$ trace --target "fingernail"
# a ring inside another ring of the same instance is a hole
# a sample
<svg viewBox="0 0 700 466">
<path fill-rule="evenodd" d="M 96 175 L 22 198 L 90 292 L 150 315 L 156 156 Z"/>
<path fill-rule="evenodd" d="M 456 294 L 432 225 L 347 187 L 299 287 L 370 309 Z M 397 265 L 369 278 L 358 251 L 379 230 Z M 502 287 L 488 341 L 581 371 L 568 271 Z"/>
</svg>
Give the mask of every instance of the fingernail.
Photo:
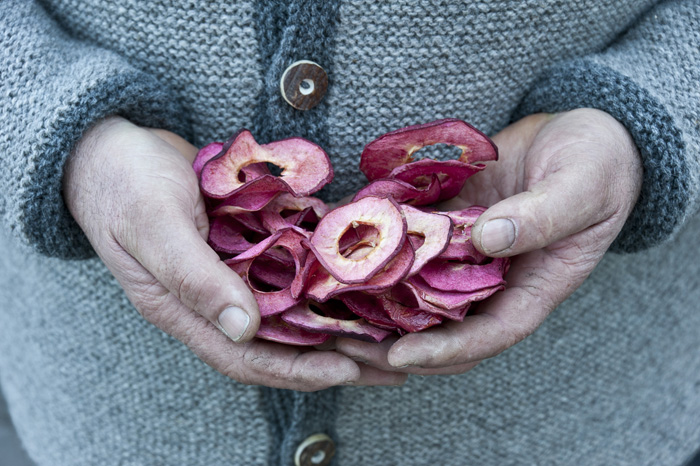
<svg viewBox="0 0 700 466">
<path fill-rule="evenodd" d="M 228 307 L 219 315 L 218 322 L 221 329 L 229 338 L 235 342 L 239 341 L 246 331 L 250 322 L 250 318 L 246 312 L 237 307 Z"/>
<path fill-rule="evenodd" d="M 481 238 L 481 245 L 485 252 L 490 253 L 498 253 L 512 246 L 515 241 L 516 232 L 514 223 L 509 219 L 495 219 L 487 222 L 482 229 Z"/>
</svg>

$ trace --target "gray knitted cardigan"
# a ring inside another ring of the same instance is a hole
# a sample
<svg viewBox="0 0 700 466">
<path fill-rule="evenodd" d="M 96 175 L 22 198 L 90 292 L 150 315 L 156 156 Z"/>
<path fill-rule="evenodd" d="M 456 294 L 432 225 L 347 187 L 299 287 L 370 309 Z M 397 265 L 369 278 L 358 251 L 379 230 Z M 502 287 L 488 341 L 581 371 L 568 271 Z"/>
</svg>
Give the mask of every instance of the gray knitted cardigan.
<svg viewBox="0 0 700 466">
<path fill-rule="evenodd" d="M 681 465 L 700 445 L 700 218 L 696 216 L 700 184 L 700 4 L 696 1 L 450 1 L 444 0 L 244 1 L 4 0 L 0 7 L 0 192 L 0 380 L 25 448 L 39 465 L 288 465 L 299 442 L 318 431 L 329 434 L 338 446 L 335 465 Z M 640 200 L 613 248 L 626 254 L 608 254 L 584 285 L 551 316 L 535 334 L 503 354 L 460 376 L 412 377 L 402 388 L 336 388 L 309 394 L 241 385 L 210 369 L 181 344 L 140 318 L 67 212 L 60 193 L 62 166 L 73 145 L 90 125 L 106 115 L 119 114 L 139 124 L 173 130 L 198 145 L 225 138 L 245 126 L 262 142 L 299 134 L 317 142 L 330 153 L 337 177 L 323 195 L 332 200 L 359 188 L 364 180 L 356 168 L 362 145 L 388 130 L 445 117 L 461 118 L 492 134 L 523 114 L 594 106 L 608 112 L 629 128 L 643 156 L 644 184 Z M 279 96 L 279 76 L 290 63 L 302 59 L 317 61 L 329 72 L 330 87 L 321 105 L 305 113 L 293 109 Z"/>
</svg>

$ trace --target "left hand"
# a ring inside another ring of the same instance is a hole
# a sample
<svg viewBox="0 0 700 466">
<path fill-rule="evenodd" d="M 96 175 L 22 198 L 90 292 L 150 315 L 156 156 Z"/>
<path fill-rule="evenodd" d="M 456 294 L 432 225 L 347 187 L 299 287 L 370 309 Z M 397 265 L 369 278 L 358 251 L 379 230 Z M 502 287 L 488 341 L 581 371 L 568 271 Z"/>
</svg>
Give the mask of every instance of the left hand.
<svg viewBox="0 0 700 466">
<path fill-rule="evenodd" d="M 626 129 L 606 112 L 590 109 L 579 109 L 554 116 L 543 114 L 531 115 L 509 126 L 494 137 L 502 159 L 469 180 L 459 197 L 447 202 L 442 210 L 458 210 L 474 204 L 491 206 L 477 221 L 472 230 L 473 243 L 482 252 L 491 257 L 515 256 L 506 278 L 508 287 L 480 304 L 461 322 L 451 321 L 419 333 L 410 334 L 377 345 L 344 338 L 336 340 L 337 351 L 381 369 L 428 375 L 462 373 L 519 342 L 536 330 L 550 313 L 579 287 L 592 271 L 621 230 L 639 195 L 642 177 L 641 160 L 635 145 Z"/>
</svg>

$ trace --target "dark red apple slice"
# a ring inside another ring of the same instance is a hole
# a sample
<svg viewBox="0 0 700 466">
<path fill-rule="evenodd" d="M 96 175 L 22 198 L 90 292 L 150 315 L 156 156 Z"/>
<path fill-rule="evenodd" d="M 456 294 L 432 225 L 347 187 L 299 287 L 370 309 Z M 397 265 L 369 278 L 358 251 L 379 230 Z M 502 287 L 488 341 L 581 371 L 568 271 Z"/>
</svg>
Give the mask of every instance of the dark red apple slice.
<svg viewBox="0 0 700 466">
<path fill-rule="evenodd" d="M 498 151 L 495 145 L 485 134 L 463 121 L 455 119 L 445 119 L 424 124 L 409 126 L 386 134 L 371 142 L 365 147 L 361 156 L 360 169 L 370 181 L 388 177 L 393 169 L 399 166 L 413 161 L 412 157 L 415 152 L 427 146 L 440 143 L 457 146 L 463 151 L 458 160 L 464 163 L 473 164 L 477 162 L 496 160 L 498 156 Z"/>
</svg>

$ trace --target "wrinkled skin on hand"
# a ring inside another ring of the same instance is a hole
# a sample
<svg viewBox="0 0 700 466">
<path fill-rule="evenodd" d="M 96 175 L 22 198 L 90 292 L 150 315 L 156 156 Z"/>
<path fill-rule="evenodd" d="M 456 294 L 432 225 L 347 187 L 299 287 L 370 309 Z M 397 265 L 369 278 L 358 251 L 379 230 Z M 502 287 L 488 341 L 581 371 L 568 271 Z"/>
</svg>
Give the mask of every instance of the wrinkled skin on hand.
<svg viewBox="0 0 700 466">
<path fill-rule="evenodd" d="M 260 320 L 257 304 L 241 278 L 222 262 L 206 242 L 209 226 L 204 204 L 192 166 L 197 149 L 175 134 L 166 131 L 141 128 L 114 116 L 99 123 L 85 134 L 69 158 L 64 175 L 64 198 L 72 214 L 87 236 L 97 253 L 119 282 L 130 300 L 145 319 L 184 343 L 203 360 L 223 374 L 243 383 L 308 391 L 323 389 L 335 385 L 393 385 L 402 383 L 407 375 L 358 363 L 337 352 L 295 347 L 254 339 Z M 228 337 L 222 330 L 219 317 L 224 310 L 233 306 L 243 309 L 250 323 L 241 334 Z"/>
<path fill-rule="evenodd" d="M 519 342 L 536 330 L 550 313 L 579 287 L 601 259 L 622 228 L 639 195 L 642 176 L 640 156 L 628 132 L 621 124 L 604 112 L 591 109 L 579 109 L 554 116 L 542 114 L 529 116 L 507 127 L 493 138 L 499 149 L 500 160 L 469 180 L 459 197 L 446 202 L 442 210 L 457 210 L 473 204 L 491 206 L 477 221 L 472 230 L 474 244 L 482 252 L 493 257 L 515 256 L 507 277 L 508 288 L 481 303 L 461 322 L 450 322 L 438 327 L 375 345 L 348 339 L 337 339 L 336 350 L 380 369 L 422 374 L 455 374 L 467 371 L 483 360 L 494 356 Z"/>
</svg>

